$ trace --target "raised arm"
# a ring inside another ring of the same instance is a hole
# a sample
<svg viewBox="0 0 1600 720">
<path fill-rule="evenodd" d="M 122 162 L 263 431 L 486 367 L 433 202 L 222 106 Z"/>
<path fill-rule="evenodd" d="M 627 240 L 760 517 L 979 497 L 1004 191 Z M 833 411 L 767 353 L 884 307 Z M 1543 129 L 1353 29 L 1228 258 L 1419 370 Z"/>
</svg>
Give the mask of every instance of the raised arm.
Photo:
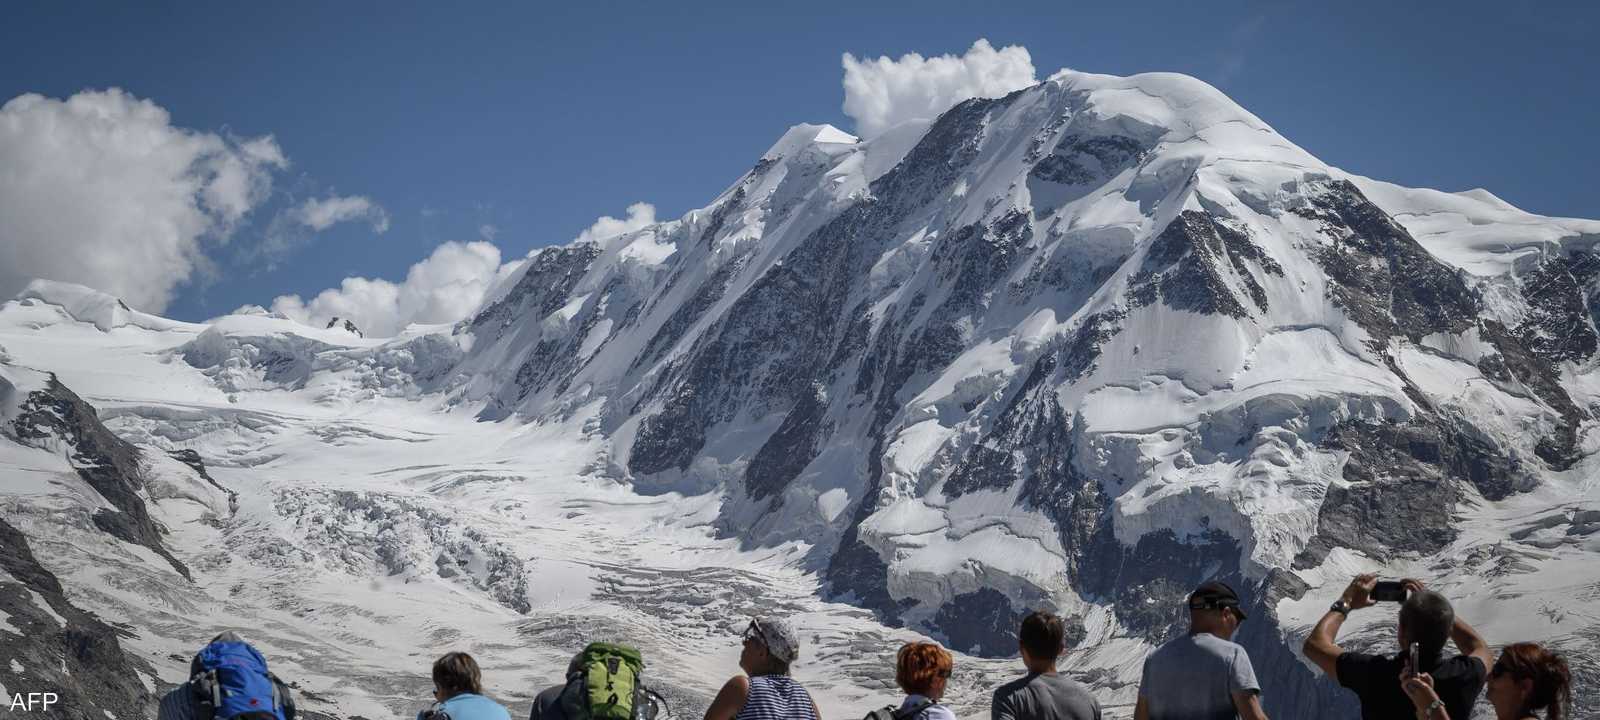
<svg viewBox="0 0 1600 720">
<path fill-rule="evenodd" d="M 1328 677 L 1338 681 L 1337 661 L 1344 651 L 1336 642 L 1337 634 L 1346 618 L 1346 614 L 1330 609 L 1317 623 L 1301 648 L 1305 657 L 1321 668 Z M 1340 599 L 1353 611 L 1374 605 L 1371 595 L 1377 579 L 1375 574 L 1364 574 L 1356 577 L 1345 590 Z"/>
<path fill-rule="evenodd" d="M 1451 630 L 1451 638 L 1461 655 L 1478 658 L 1486 671 L 1493 665 L 1493 658 L 1486 640 L 1457 614 Z M 1419 592 L 1424 589 L 1423 583 L 1415 579 L 1405 579 L 1404 584 L 1408 591 L 1412 593 Z"/>
<path fill-rule="evenodd" d="M 1461 654 L 1477 658 L 1481 661 L 1486 672 L 1494 663 L 1487 641 L 1457 614 L 1452 628 L 1451 637 Z"/>
<path fill-rule="evenodd" d="M 726 682 L 708 708 L 704 716 L 704 720 L 732 720 L 744 706 L 748 699 L 749 693 L 749 679 L 743 675 L 736 675 Z"/>
<path fill-rule="evenodd" d="M 1236 691 L 1231 694 L 1238 717 L 1242 720 L 1269 720 L 1261 705 L 1259 693 L 1248 691 Z"/>
</svg>

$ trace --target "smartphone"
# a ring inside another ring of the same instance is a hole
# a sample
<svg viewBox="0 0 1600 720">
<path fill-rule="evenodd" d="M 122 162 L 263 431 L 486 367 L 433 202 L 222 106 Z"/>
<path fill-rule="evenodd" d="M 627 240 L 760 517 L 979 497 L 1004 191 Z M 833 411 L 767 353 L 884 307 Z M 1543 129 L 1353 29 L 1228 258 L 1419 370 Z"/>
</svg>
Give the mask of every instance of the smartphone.
<svg viewBox="0 0 1600 720">
<path fill-rule="evenodd" d="M 1410 643 L 1407 659 L 1407 670 L 1408 674 L 1414 676 L 1418 674 L 1418 656 L 1420 651 L 1418 643 Z"/>
<path fill-rule="evenodd" d="M 1373 601 L 1404 602 L 1408 593 L 1401 581 L 1378 581 L 1371 595 Z"/>
</svg>

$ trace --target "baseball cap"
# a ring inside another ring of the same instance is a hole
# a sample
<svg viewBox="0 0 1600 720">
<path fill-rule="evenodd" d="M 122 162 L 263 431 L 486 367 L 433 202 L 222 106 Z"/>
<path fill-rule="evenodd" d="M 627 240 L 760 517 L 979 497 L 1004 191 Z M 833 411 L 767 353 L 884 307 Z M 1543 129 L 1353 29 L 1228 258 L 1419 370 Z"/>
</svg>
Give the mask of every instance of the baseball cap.
<svg viewBox="0 0 1600 720">
<path fill-rule="evenodd" d="M 1240 599 L 1236 592 L 1225 583 L 1218 581 L 1208 581 L 1197 587 L 1190 595 L 1188 599 L 1188 606 L 1191 610 L 1229 608 L 1237 614 L 1240 620 L 1246 619 L 1247 615 L 1242 609 Z"/>
<path fill-rule="evenodd" d="M 775 618 L 753 618 L 746 631 L 747 634 L 752 634 L 760 640 L 772 656 L 785 663 L 793 663 L 798 656 L 800 645 L 798 635 L 787 621 Z"/>
</svg>

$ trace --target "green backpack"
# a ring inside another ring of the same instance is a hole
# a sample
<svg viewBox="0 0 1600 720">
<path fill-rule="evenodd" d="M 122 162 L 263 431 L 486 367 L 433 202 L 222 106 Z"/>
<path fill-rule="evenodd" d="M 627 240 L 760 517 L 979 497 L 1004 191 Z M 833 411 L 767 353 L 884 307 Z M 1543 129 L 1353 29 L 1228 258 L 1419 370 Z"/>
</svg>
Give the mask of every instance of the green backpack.
<svg viewBox="0 0 1600 720">
<path fill-rule="evenodd" d="M 578 669 L 568 677 L 568 687 L 562 698 L 564 708 L 570 720 L 651 720 L 658 710 L 643 682 L 643 660 L 637 649 L 617 644 L 598 642 L 587 645 L 581 654 Z"/>
</svg>

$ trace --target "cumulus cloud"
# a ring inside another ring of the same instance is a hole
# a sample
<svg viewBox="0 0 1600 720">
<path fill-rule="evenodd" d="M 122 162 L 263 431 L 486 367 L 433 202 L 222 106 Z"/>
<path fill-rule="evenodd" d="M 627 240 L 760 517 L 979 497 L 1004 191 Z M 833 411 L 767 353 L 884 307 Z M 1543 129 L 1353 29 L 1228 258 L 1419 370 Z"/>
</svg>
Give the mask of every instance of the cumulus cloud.
<svg viewBox="0 0 1600 720">
<path fill-rule="evenodd" d="M 638 202 L 627 207 L 627 218 L 620 219 L 609 216 L 602 216 L 576 238 L 576 242 L 585 242 L 596 241 L 639 230 L 656 222 L 655 214 L 656 210 L 652 203 Z"/>
<path fill-rule="evenodd" d="M 272 136 L 240 139 L 176 127 L 163 107 L 116 89 L 80 92 L 64 101 L 28 93 L 0 105 L 0 298 L 13 296 L 33 277 L 80 283 L 120 296 L 137 308 L 158 313 L 166 308 L 178 285 L 211 266 L 204 245 L 226 242 L 241 221 L 270 194 L 273 172 L 288 165 Z"/>
<path fill-rule="evenodd" d="M 974 97 L 996 98 L 1036 83 L 1034 66 L 1026 47 L 1008 46 L 996 51 L 986 39 L 978 39 L 964 56 L 945 55 L 926 59 L 918 53 L 909 53 L 896 60 L 884 56 L 874 59 L 858 59 L 849 53 L 843 55 L 845 98 L 842 111 L 856 121 L 856 133 L 867 140 L 896 125 L 913 120 L 930 120 L 962 101 Z"/>
<path fill-rule="evenodd" d="M 476 309 L 484 294 L 501 275 L 500 250 L 488 242 L 475 241 L 467 243 L 448 242 L 441 245 L 427 258 L 411 266 L 404 281 L 399 283 L 381 279 L 350 277 L 343 280 L 338 288 L 324 290 L 308 302 L 297 295 L 278 296 L 272 303 L 272 310 L 308 325 L 323 327 L 334 317 L 352 320 L 367 336 L 386 337 L 395 335 L 412 323 L 430 324 L 454 322 L 463 318 Z"/>
</svg>

